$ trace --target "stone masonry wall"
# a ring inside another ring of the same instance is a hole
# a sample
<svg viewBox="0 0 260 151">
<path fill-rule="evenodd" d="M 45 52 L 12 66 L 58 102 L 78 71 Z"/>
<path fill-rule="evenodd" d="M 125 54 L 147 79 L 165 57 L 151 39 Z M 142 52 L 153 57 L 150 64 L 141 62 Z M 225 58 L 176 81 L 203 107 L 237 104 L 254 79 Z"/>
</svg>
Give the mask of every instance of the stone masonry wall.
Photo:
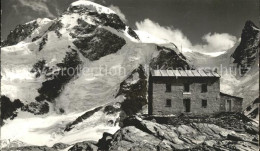
<svg viewBox="0 0 260 151">
<path fill-rule="evenodd" d="M 227 100 L 231 100 L 231 112 L 241 112 L 242 110 L 242 105 L 243 99 L 235 98 L 237 97 L 225 96 L 222 95 L 220 96 L 221 98 L 220 102 L 221 100 L 220 108 L 221 106 L 220 110 L 223 112 L 229 112 L 229 106 L 227 102 Z"/>
<path fill-rule="evenodd" d="M 152 105 L 152 114 L 173 114 L 185 112 L 185 107 L 183 103 L 183 99 L 187 98 L 191 99 L 190 108 L 191 113 L 200 114 L 204 114 L 218 112 L 220 109 L 220 83 L 218 78 L 190 78 L 192 77 L 187 78 L 183 77 L 176 79 L 177 78 L 161 77 L 153 77 L 150 83 L 152 83 L 152 96 L 149 97 L 150 105 Z M 184 89 L 184 83 L 190 83 L 190 94 L 183 93 Z M 204 93 L 201 92 L 201 86 L 203 83 L 207 83 L 208 87 L 207 86 L 208 91 Z M 171 92 L 166 92 L 166 83 L 171 83 Z M 171 99 L 171 107 L 166 107 L 166 99 Z M 205 108 L 202 107 L 202 99 L 207 100 L 207 107 Z"/>
</svg>

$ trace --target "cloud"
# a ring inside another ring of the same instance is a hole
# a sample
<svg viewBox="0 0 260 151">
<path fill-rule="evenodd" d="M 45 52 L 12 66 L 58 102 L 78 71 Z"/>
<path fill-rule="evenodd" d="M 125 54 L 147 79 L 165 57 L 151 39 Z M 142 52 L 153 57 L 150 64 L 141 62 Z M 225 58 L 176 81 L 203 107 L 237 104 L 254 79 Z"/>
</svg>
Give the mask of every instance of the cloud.
<svg viewBox="0 0 260 151">
<path fill-rule="evenodd" d="M 110 5 L 109 8 L 113 10 L 120 18 L 122 21 L 127 22 L 127 20 L 125 16 L 121 11 L 118 6 Z"/>
<path fill-rule="evenodd" d="M 137 30 L 144 31 L 149 33 L 156 37 L 167 40 L 167 41 L 172 42 L 177 45 L 178 48 L 182 47 L 184 50 L 189 51 L 191 50 L 200 52 L 205 53 L 221 52 L 226 51 L 234 46 L 237 41 L 237 38 L 227 33 L 210 33 L 206 34 L 202 37 L 202 41 L 206 44 L 192 44 L 190 40 L 186 37 L 180 29 L 178 29 L 171 27 L 166 27 L 162 26 L 157 23 L 152 21 L 149 19 L 144 19 L 146 20 L 140 22 L 136 22 L 136 24 Z"/>
<path fill-rule="evenodd" d="M 215 33 L 213 34 L 209 33 L 205 35 L 202 38 L 203 41 L 207 43 L 204 45 L 195 45 L 194 48 L 198 50 L 206 52 L 210 51 L 210 52 L 215 50 L 216 51 L 225 51 L 233 47 L 237 41 L 237 38 L 234 36 L 230 35 L 227 33 Z"/>
<path fill-rule="evenodd" d="M 91 1 L 102 5 L 103 3 L 103 5 L 107 3 L 106 2 L 105 0 L 85 0 L 87 1 Z"/>
<path fill-rule="evenodd" d="M 53 18 L 56 16 L 52 14 L 47 5 L 47 1 L 49 0 L 18 0 L 17 2 L 19 3 L 19 7 L 22 8 L 29 8 L 34 11 L 38 13 L 47 17 Z M 20 9 L 19 11 L 21 11 Z"/>
<path fill-rule="evenodd" d="M 136 22 L 136 26 L 138 30 L 147 32 L 156 37 L 162 39 L 167 40 L 174 43 L 179 47 L 181 47 L 181 45 L 184 47 L 190 47 L 191 45 L 191 43 L 187 37 L 183 34 L 181 30 L 177 29 L 175 29 L 172 27 L 165 27 L 161 26 L 157 23 L 154 22 L 149 19 L 145 19 L 145 20 L 140 22 Z"/>
</svg>

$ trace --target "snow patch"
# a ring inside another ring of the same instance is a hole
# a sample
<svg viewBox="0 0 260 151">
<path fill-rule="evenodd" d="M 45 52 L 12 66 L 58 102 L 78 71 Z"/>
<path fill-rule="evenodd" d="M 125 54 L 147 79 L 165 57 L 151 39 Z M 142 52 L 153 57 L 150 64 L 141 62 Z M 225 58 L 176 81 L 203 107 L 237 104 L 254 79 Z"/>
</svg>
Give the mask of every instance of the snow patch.
<svg viewBox="0 0 260 151">
<path fill-rule="evenodd" d="M 225 51 L 221 51 L 219 52 L 214 52 L 210 53 L 202 52 L 201 53 L 212 57 L 216 57 L 221 55 L 227 52 Z"/>
<path fill-rule="evenodd" d="M 152 35 L 144 31 L 136 30 L 135 31 L 136 33 L 139 37 L 142 43 L 154 43 L 159 44 L 170 43 L 165 40 L 161 39 L 160 39 L 156 37 L 155 37 Z"/>
<path fill-rule="evenodd" d="M 73 2 L 70 7 L 79 6 L 86 7 L 92 11 L 93 11 L 97 12 L 101 14 L 101 13 L 110 14 L 117 14 L 114 11 L 108 8 L 93 2 L 84 0 L 78 0 L 80 1 Z"/>
<path fill-rule="evenodd" d="M 50 147 L 56 143 L 62 142 L 60 143 L 73 144 L 82 141 L 91 140 L 98 141 L 102 136 L 103 132 L 115 133 L 119 128 L 118 124 L 109 124 L 108 121 L 112 121 L 115 122 L 119 115 L 106 115 L 103 111 L 99 111 L 92 116 L 75 126 L 71 131 L 67 132 L 63 131 L 68 123 L 74 121 L 78 117 L 85 113 L 83 112 L 75 112 L 67 114 L 62 115 L 54 113 L 50 113 L 46 115 L 36 116 L 26 112 L 19 112 L 18 116 L 13 120 L 7 120 L 5 125 L 1 129 L 1 138 L 2 142 L 7 142 L 11 143 L 18 140 L 22 141 L 24 144 L 39 145 L 39 146 L 46 145 Z M 3 144 L 4 145 L 9 145 L 7 143 Z"/>
<path fill-rule="evenodd" d="M 130 35 L 129 36 L 128 31 L 130 27 L 128 26 L 126 26 L 126 29 L 124 31 L 124 35 L 129 39 L 134 42 L 139 42 L 139 41 Z"/>
<path fill-rule="evenodd" d="M 256 28 L 257 27 L 252 26 L 253 29 L 259 31 L 260 31 L 260 29 Z"/>
<path fill-rule="evenodd" d="M 189 52 L 192 53 L 193 51 L 191 49 L 187 48 L 182 48 L 181 51 L 185 53 L 185 52 Z"/>
<path fill-rule="evenodd" d="M 79 17 L 80 19 L 80 15 L 76 13 L 75 13 L 68 15 L 64 15 L 60 18 L 61 22 L 65 27 L 60 30 L 61 33 L 67 33 L 68 31 L 69 30 L 70 30 L 77 25 L 78 25 L 77 20 Z"/>
</svg>

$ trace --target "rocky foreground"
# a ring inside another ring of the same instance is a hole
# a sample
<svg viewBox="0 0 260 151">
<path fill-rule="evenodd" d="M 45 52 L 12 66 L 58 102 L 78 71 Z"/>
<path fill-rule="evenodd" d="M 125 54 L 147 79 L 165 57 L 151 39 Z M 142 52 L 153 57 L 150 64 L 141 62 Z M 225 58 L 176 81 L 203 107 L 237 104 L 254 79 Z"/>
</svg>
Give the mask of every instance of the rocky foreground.
<svg viewBox="0 0 260 151">
<path fill-rule="evenodd" d="M 27 150 L 40 151 L 44 150 L 47 151 L 53 151 L 66 150 L 70 151 L 101 150 L 206 150 L 210 151 L 229 150 L 246 150 L 250 151 L 255 150 L 259 150 L 258 144 L 259 140 L 259 130 L 256 123 L 240 113 L 222 113 L 214 115 L 208 116 L 180 115 L 172 117 L 168 117 L 148 116 L 144 115 L 140 116 L 133 116 L 125 119 L 121 124 L 121 129 L 114 134 L 104 133 L 102 138 L 98 142 L 86 141 L 71 145 L 63 144 L 56 144 L 52 147 L 42 146 L 32 146 L 4 149 L 2 150 L 11 150 L 9 149 L 27 151 Z"/>
</svg>

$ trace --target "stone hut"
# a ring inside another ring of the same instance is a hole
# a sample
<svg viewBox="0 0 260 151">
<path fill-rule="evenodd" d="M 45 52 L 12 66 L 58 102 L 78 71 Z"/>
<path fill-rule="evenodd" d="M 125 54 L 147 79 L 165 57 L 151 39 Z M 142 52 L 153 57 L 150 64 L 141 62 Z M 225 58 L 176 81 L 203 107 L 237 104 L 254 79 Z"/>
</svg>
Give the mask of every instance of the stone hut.
<svg viewBox="0 0 260 151">
<path fill-rule="evenodd" d="M 199 70 L 152 70 L 149 77 L 148 96 L 148 113 L 158 115 L 167 115 L 187 112 L 197 114 L 207 114 L 219 112 L 224 111 L 229 111 L 230 107 L 228 106 L 230 101 L 226 101 L 231 99 L 231 111 L 242 111 L 242 106 L 241 101 L 236 101 L 239 99 L 232 97 L 229 99 L 227 95 L 221 95 L 220 90 L 220 75 L 215 72 L 211 71 Z M 220 97 L 223 96 L 223 98 Z"/>
<path fill-rule="evenodd" d="M 225 112 L 241 112 L 242 110 L 242 108 L 243 98 L 235 96 L 234 96 L 220 92 L 220 99 L 221 97 L 220 104 L 220 111 Z"/>
</svg>

